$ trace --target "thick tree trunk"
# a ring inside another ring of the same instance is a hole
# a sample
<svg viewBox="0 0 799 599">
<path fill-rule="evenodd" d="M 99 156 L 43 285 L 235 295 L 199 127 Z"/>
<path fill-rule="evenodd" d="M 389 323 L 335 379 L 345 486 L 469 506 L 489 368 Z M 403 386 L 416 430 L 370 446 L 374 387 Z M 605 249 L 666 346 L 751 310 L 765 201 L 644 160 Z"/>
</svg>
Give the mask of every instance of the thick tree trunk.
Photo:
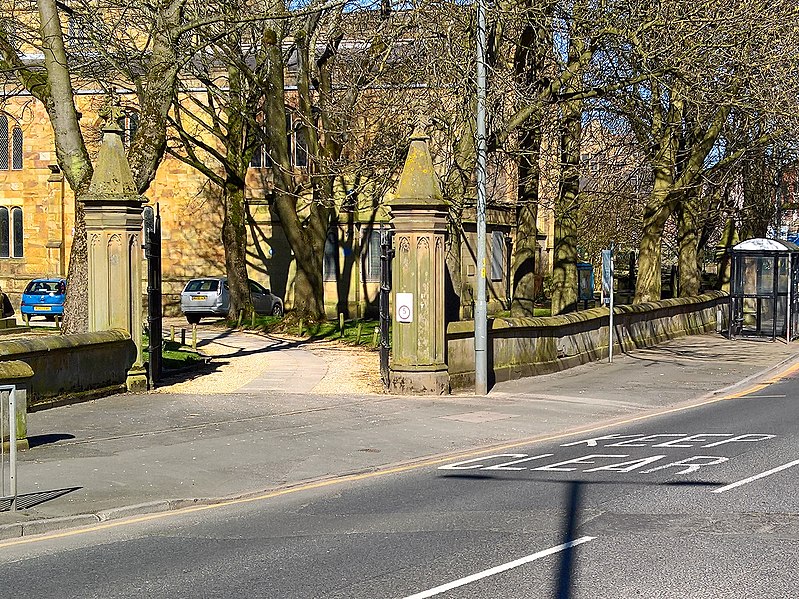
<svg viewBox="0 0 799 599">
<path fill-rule="evenodd" d="M 639 259 L 634 304 L 661 300 L 661 245 L 664 226 L 673 210 L 670 200 L 671 190 L 663 183 L 659 184 L 656 177 L 655 188 L 644 211 L 643 223 L 639 251 Z"/>
<path fill-rule="evenodd" d="M 295 253 L 296 261 L 296 271 L 293 309 L 296 314 L 308 320 L 316 321 L 325 319 L 322 271 L 323 244 L 322 247 L 315 250 L 309 248 L 300 255 Z"/>
<path fill-rule="evenodd" d="M 228 180 L 223 193 L 224 211 L 222 233 L 226 271 L 229 286 L 230 304 L 229 316 L 237 319 L 240 312 L 245 315 L 252 314 L 253 306 L 249 285 L 246 263 L 246 255 L 247 245 L 245 192 L 243 180 Z"/>
<path fill-rule="evenodd" d="M 679 283 L 679 297 L 686 297 L 700 294 L 701 276 L 698 258 L 698 250 L 699 232 L 698 228 L 699 200 L 699 189 L 695 188 L 686 192 L 677 212 L 678 228 L 678 261 Z"/>
<path fill-rule="evenodd" d="M 324 320 L 324 291 L 322 274 L 324 247 L 330 220 L 331 180 L 322 182 L 317 178 L 314 182 L 314 200 L 309 209 L 310 213 L 306 221 L 301 221 L 297 206 L 297 198 L 301 190 L 296 188 L 289 153 L 286 128 L 284 87 L 284 68 L 280 32 L 283 26 L 282 21 L 266 22 L 263 36 L 266 92 L 264 107 L 265 122 L 264 127 L 269 137 L 269 145 L 275 179 L 275 209 L 294 255 L 296 266 L 293 306 L 294 311 L 304 318 L 314 320 Z M 308 57 L 303 55 L 299 57 L 303 64 L 302 71 L 297 75 L 301 83 L 300 96 L 309 94 L 307 81 L 309 64 Z M 314 145 L 318 145 L 313 132 L 308 139 Z M 310 114 L 310 103 L 306 109 Z"/>
<path fill-rule="evenodd" d="M 80 333 L 88 330 L 89 315 L 88 296 L 88 247 L 83 204 L 76 193 L 75 204 L 75 217 L 67 277 L 68 282 L 64 308 L 64 317 L 61 330 L 62 334 Z"/>
<path fill-rule="evenodd" d="M 731 270 L 731 257 L 729 251 L 732 247 L 738 243 L 738 236 L 735 224 L 735 218 L 729 217 L 726 221 L 718 249 L 717 248 L 718 270 L 718 288 L 726 292 L 730 292 Z"/>
<path fill-rule="evenodd" d="M 537 237 L 537 221 L 538 191 L 540 174 L 539 165 L 541 143 L 540 120 L 540 113 L 531 118 L 520 140 L 519 177 L 516 216 L 516 236 L 512 260 L 512 291 L 511 316 L 516 317 L 534 316 L 535 299 L 538 293 L 536 277 Z"/>
<path fill-rule="evenodd" d="M 74 333 L 88 331 L 88 257 L 86 233 L 81 195 L 87 190 L 92 174 L 92 167 L 80 129 L 63 39 L 60 17 L 54 0 L 38 0 L 45 67 L 47 71 L 48 89 L 43 98 L 54 133 L 57 158 L 65 176 L 75 194 L 75 216 L 74 231 L 69 263 L 67 295 L 64 308 L 63 333 Z"/>
<path fill-rule="evenodd" d="M 555 233 L 553 257 L 553 277 L 551 309 L 552 316 L 573 311 L 577 308 L 578 286 L 576 265 L 577 261 L 577 217 L 579 205 L 580 152 L 581 134 L 582 102 L 578 101 L 564 102 L 560 139 L 561 153 L 561 169 L 559 189 L 555 209 Z"/>
</svg>

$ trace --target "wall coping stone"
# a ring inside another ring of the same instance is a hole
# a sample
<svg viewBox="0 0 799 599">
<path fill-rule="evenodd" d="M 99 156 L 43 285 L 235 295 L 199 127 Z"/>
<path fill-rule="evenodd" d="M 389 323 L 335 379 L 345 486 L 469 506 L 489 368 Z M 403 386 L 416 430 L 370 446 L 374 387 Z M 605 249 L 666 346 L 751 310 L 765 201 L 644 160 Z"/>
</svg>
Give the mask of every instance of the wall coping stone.
<svg viewBox="0 0 799 599">
<path fill-rule="evenodd" d="M 29 379 L 35 374 L 32 369 L 27 363 L 17 360 L 0 362 L 0 381 L 7 382 Z"/>
<path fill-rule="evenodd" d="M 119 329 L 112 329 L 103 331 L 62 335 L 40 336 L 19 339 L 0 341 L 0 361 L 12 356 L 63 349 L 76 348 L 107 343 L 117 341 L 127 341 L 131 338 L 127 331 Z"/>
<path fill-rule="evenodd" d="M 555 316 L 541 317 L 514 318 L 504 317 L 489 319 L 489 329 L 494 330 L 520 328 L 550 328 L 579 323 L 609 316 L 609 307 L 597 307 L 582 311 Z M 614 314 L 639 314 L 665 308 L 698 304 L 714 301 L 728 296 L 724 291 L 710 291 L 697 296 L 664 299 L 659 301 L 639 304 L 614 306 Z M 447 334 L 457 336 L 475 333 L 473 320 L 450 322 L 447 328 Z"/>
</svg>

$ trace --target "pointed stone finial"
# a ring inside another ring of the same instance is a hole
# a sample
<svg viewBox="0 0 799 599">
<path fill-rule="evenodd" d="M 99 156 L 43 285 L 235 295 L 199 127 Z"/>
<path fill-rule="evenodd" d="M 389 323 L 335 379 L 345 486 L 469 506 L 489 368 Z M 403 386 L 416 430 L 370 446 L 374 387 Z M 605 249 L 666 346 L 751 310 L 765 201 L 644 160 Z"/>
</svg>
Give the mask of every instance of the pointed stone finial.
<svg viewBox="0 0 799 599">
<path fill-rule="evenodd" d="M 433 164 L 428 144 L 429 139 L 421 121 L 416 127 L 410 138 L 411 143 L 392 205 L 445 205 Z"/>
<path fill-rule="evenodd" d="M 103 137 L 96 161 L 94 172 L 88 192 L 93 195 L 112 196 L 118 196 L 122 199 L 134 195 L 138 195 L 126 154 L 121 134 L 123 130 L 119 123 L 125 111 L 119 104 L 118 98 L 112 97 L 103 114 L 107 119 L 102 129 Z"/>
</svg>

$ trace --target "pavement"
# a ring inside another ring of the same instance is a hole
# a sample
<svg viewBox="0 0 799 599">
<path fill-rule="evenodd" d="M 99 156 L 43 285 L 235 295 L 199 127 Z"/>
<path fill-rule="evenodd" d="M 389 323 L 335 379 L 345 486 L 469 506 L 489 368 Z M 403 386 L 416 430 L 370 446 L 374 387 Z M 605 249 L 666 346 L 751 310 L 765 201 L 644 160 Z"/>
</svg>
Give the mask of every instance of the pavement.
<svg viewBox="0 0 799 599">
<path fill-rule="evenodd" d="M 18 452 L 18 511 L 12 512 L 0 502 L 0 540 L 259 494 L 315 481 L 341 478 L 439 457 L 567 432 L 591 432 L 631 418 L 685 407 L 735 393 L 799 363 L 799 345 L 753 339 L 732 341 L 715 334 L 688 337 L 614 357 L 613 363 L 596 362 L 558 373 L 496 384 L 486 396 L 410 397 L 371 392 L 379 390 L 376 352 L 349 349 L 334 343 L 313 344 L 202 327 L 198 346 L 214 358 L 208 367 L 170 379 L 160 388 L 143 394 L 124 394 L 28 414 L 29 450 Z"/>
</svg>

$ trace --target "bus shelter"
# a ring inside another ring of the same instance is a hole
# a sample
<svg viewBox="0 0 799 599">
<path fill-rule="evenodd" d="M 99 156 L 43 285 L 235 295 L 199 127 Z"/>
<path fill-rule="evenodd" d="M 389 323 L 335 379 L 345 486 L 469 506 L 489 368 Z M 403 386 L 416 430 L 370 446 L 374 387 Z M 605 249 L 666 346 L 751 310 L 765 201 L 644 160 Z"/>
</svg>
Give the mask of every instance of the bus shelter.
<svg viewBox="0 0 799 599">
<path fill-rule="evenodd" d="M 799 330 L 799 246 L 788 241 L 764 238 L 757 238 L 743 241 L 731 249 L 730 314 L 730 337 L 750 335 L 759 336 L 770 336 L 772 340 L 784 336 L 787 341 L 791 341 Z"/>
</svg>

